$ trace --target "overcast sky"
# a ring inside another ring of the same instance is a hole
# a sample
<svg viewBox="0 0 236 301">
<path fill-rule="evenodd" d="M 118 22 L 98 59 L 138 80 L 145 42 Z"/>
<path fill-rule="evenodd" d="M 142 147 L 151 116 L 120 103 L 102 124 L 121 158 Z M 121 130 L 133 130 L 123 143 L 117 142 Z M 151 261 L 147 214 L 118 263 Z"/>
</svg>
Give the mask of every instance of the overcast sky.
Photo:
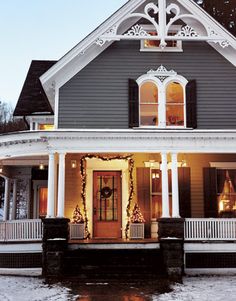
<svg viewBox="0 0 236 301">
<path fill-rule="evenodd" d="M 15 106 L 17 100 L 27 73 L 30 63 L 32 59 L 49 60 L 57 60 L 78 43 L 83 38 L 114 12 L 128 0 L 94 0 L 90 1 L 82 0 L 0 0 L 0 96 L 0 100 L 10 102 Z"/>
</svg>

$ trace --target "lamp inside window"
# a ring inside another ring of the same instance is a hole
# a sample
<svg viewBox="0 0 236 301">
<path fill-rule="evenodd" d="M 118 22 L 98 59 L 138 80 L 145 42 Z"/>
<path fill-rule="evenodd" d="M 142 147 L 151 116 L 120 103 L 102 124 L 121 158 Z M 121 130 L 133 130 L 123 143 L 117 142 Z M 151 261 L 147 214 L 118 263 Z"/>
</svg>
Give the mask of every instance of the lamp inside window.
<svg viewBox="0 0 236 301">
<path fill-rule="evenodd" d="M 236 214 L 236 195 L 235 188 L 236 170 L 218 170 L 217 173 L 218 198 L 218 208 L 219 216 L 222 217 L 234 217 Z"/>
</svg>

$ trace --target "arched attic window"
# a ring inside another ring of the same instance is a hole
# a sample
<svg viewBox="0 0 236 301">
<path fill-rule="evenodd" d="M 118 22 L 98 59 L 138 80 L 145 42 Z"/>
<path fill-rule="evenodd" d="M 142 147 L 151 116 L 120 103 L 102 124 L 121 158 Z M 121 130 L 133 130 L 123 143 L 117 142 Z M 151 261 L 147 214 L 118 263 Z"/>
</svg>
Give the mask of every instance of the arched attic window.
<svg viewBox="0 0 236 301">
<path fill-rule="evenodd" d="M 183 77 L 178 75 L 162 77 L 151 76 L 149 71 L 149 73 L 140 77 L 136 80 L 130 80 L 129 92 L 129 126 L 131 127 L 180 128 L 197 128 L 196 109 L 196 80 L 188 81 Z M 156 71 L 150 71 L 154 73 Z"/>
</svg>

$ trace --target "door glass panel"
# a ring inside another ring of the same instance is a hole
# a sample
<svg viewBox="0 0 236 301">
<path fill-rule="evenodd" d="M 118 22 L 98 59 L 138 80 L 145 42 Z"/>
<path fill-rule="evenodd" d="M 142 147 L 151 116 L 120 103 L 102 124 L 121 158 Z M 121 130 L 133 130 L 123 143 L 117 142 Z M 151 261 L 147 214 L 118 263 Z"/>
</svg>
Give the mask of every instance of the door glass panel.
<svg viewBox="0 0 236 301">
<path fill-rule="evenodd" d="M 42 187 L 40 188 L 39 189 L 39 214 L 40 218 L 42 216 L 46 216 L 47 214 L 47 198 L 48 188 Z"/>
<path fill-rule="evenodd" d="M 117 221 L 118 219 L 118 197 L 117 193 L 118 189 L 118 177 L 116 176 L 109 175 L 106 175 L 102 176 L 98 176 L 97 179 L 97 188 L 98 186 L 97 195 L 97 200 L 98 208 L 97 217 L 98 221 Z"/>
</svg>

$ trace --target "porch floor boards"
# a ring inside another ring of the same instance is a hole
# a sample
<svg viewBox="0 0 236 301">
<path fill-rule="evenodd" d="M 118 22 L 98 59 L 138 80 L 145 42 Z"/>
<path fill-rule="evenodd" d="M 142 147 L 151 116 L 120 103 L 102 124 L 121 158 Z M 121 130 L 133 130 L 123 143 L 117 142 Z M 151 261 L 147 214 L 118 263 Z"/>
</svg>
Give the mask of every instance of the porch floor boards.
<svg viewBox="0 0 236 301">
<path fill-rule="evenodd" d="M 70 250 L 83 249 L 101 249 L 105 250 L 105 249 L 109 250 L 114 249 L 121 249 L 125 250 L 132 249 L 160 249 L 160 245 L 158 240 L 156 239 L 138 239 L 134 240 L 118 239 L 87 239 L 85 240 L 71 240 L 68 242 L 68 246 Z"/>
<path fill-rule="evenodd" d="M 141 244 L 152 243 L 158 243 L 159 241 L 158 239 L 154 239 L 150 238 L 146 239 L 131 239 L 133 240 L 127 239 L 100 239 L 96 238 L 98 239 L 93 239 L 75 240 L 69 240 L 69 244 L 107 244 L 133 244 L 137 243 Z"/>
</svg>

